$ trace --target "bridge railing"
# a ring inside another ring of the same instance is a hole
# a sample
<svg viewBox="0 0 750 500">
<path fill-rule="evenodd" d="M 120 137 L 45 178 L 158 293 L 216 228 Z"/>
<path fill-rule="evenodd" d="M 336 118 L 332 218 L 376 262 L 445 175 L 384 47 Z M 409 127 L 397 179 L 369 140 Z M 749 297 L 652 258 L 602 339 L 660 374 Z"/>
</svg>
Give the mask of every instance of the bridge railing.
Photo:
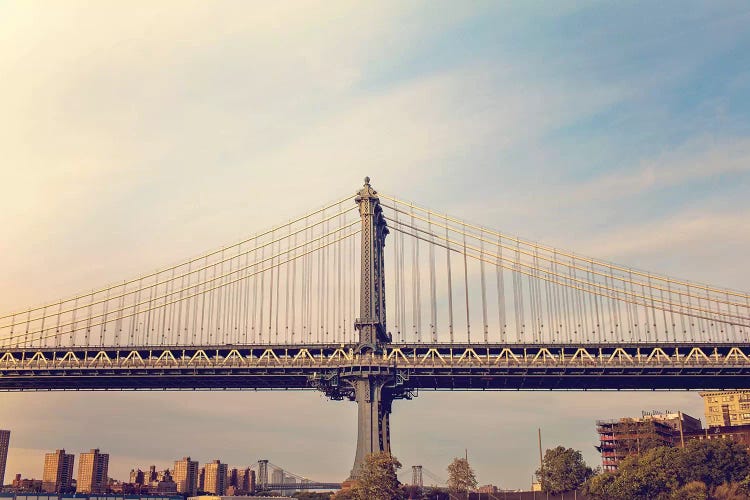
<svg viewBox="0 0 750 500">
<path fill-rule="evenodd" d="M 71 350 L 15 350 L 0 351 L 0 370 L 91 369 L 107 368 L 128 370 L 138 368 L 175 369 L 290 368 L 296 367 L 317 369 L 348 368 L 361 366 L 400 369 L 432 367 L 523 367 L 544 366 L 571 367 L 604 366 L 673 366 L 750 365 L 750 345 L 737 346 L 721 344 L 713 347 L 704 345 L 685 345 L 670 348 L 658 346 L 607 346 L 603 347 L 571 346 L 531 346 L 527 347 L 505 346 L 456 348 L 452 346 L 430 345 L 415 347 L 393 347 L 380 354 L 358 354 L 351 349 L 337 348 L 320 349 L 296 348 L 268 348 L 249 351 L 219 349 L 175 350 L 168 349 L 147 351 L 122 349 L 75 351 Z"/>
</svg>

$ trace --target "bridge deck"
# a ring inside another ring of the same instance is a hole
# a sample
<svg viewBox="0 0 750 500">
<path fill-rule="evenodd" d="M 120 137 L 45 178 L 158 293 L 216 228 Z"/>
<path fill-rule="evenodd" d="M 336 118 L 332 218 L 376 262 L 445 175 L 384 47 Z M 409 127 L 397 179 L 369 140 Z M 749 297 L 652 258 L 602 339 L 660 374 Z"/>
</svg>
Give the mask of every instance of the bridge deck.
<svg viewBox="0 0 750 500">
<path fill-rule="evenodd" d="M 324 379 L 331 383 L 357 376 L 398 377 L 400 383 L 410 390 L 615 390 L 725 389 L 744 388 L 750 386 L 750 346 L 745 344 L 715 343 L 669 344 L 611 344 L 583 345 L 567 344 L 527 345 L 391 344 L 382 355 L 355 355 L 351 346 L 334 345 L 282 346 L 225 346 L 124 348 L 120 347 L 21 349 L 0 350 L 0 390 L 11 391 L 34 390 L 312 390 L 311 380 Z"/>
</svg>

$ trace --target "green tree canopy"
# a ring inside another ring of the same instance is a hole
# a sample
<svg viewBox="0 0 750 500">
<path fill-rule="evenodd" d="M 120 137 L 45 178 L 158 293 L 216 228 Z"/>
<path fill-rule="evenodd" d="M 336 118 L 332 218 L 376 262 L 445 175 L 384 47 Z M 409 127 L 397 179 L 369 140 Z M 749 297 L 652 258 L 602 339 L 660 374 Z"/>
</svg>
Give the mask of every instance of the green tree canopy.
<svg viewBox="0 0 750 500">
<path fill-rule="evenodd" d="M 631 456 L 622 461 L 616 472 L 606 472 L 590 478 L 584 486 L 584 492 L 595 499 L 620 500 L 691 500 L 705 498 L 717 499 L 732 498 L 749 498 L 743 491 L 745 482 L 750 474 L 750 457 L 746 446 L 728 439 L 690 441 L 684 448 L 657 447 L 639 456 Z M 740 492 L 734 496 L 735 490 Z"/>
<path fill-rule="evenodd" d="M 449 475 L 447 484 L 450 491 L 456 494 L 465 494 L 478 486 L 474 471 L 470 466 L 466 458 L 454 458 L 447 470 Z"/>
<path fill-rule="evenodd" d="M 593 470 L 586 464 L 580 451 L 559 446 L 553 449 L 546 450 L 541 467 L 536 472 L 543 491 L 555 494 L 578 489 L 594 474 Z"/>
<path fill-rule="evenodd" d="M 743 480 L 750 472 L 750 457 L 747 452 L 747 446 L 730 439 L 714 439 L 710 440 L 689 441 L 679 455 L 679 461 L 676 465 L 679 470 L 684 482 L 699 481 L 705 483 L 709 490 L 724 483 L 738 482 Z"/>
</svg>

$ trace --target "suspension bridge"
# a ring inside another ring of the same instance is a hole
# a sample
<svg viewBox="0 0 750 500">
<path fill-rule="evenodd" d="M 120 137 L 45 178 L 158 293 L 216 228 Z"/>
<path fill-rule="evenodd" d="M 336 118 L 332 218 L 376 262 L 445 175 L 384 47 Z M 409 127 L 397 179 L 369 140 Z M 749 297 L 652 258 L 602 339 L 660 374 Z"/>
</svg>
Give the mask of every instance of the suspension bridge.
<svg viewBox="0 0 750 500">
<path fill-rule="evenodd" d="M 369 452 L 390 451 L 390 416 L 393 400 L 410 400 L 421 390 L 735 389 L 748 387 L 750 371 L 750 294 L 643 271 L 517 238 L 376 192 L 367 178 L 360 191 L 234 244 L 160 270 L 77 295 L 0 316 L 0 390 L 319 390 L 333 400 L 352 400 L 358 404 L 358 438 L 352 478 Z"/>
<path fill-rule="evenodd" d="M 254 491 L 272 491 L 276 492 L 306 490 L 332 490 L 341 488 L 341 483 L 329 483 L 314 481 L 302 476 L 290 472 L 282 467 L 269 462 L 269 460 L 259 460 L 256 466 L 249 467 L 256 471 L 257 476 Z"/>
</svg>

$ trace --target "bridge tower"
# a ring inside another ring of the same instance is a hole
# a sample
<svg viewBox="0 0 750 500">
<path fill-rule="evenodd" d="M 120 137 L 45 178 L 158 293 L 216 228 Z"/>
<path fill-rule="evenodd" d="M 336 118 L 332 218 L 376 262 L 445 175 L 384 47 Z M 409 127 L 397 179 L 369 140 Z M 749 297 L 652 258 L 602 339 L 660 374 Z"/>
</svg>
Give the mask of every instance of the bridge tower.
<svg viewBox="0 0 750 500">
<path fill-rule="evenodd" d="M 258 460 L 258 474 L 256 482 L 257 486 L 257 489 L 261 491 L 266 490 L 269 483 L 268 468 L 269 460 Z"/>
<path fill-rule="evenodd" d="M 369 177 L 365 177 L 364 187 L 358 192 L 355 201 L 359 206 L 361 221 L 361 262 L 360 315 L 354 325 L 359 334 L 357 352 L 361 355 L 375 356 L 382 353 L 384 345 L 392 340 L 386 329 L 384 254 L 385 240 L 388 230 L 377 193 L 371 186 Z M 354 387 L 354 396 L 358 406 L 358 433 L 356 453 L 350 478 L 357 478 L 359 469 L 368 454 L 382 451 L 390 452 L 390 424 L 389 420 L 392 402 L 394 398 L 389 387 L 392 377 L 365 373 L 361 373 L 347 381 Z"/>
<path fill-rule="evenodd" d="M 358 352 L 363 353 L 369 351 L 382 353 L 381 344 L 391 342 L 391 337 L 386 328 L 385 280 L 384 265 L 384 253 L 385 239 L 389 232 L 385 221 L 377 192 L 370 186 L 370 177 L 365 177 L 365 183 L 363 187 L 357 194 L 355 201 L 359 206 L 359 211 L 361 219 L 361 260 L 360 315 L 355 321 L 355 327 L 359 334 Z"/>
<path fill-rule="evenodd" d="M 412 468 L 412 486 L 423 488 L 423 482 L 422 465 L 413 465 Z"/>
<path fill-rule="evenodd" d="M 355 201 L 358 205 L 361 219 L 361 264 L 360 311 L 354 325 L 358 333 L 357 343 L 350 347 L 362 360 L 357 369 L 344 371 L 336 369 L 316 374 L 310 379 L 310 383 L 333 400 L 350 399 L 358 404 L 358 432 L 356 452 L 350 479 L 358 478 L 360 468 L 368 454 L 380 452 L 390 452 L 390 415 L 394 399 L 411 399 L 414 395 L 407 387 L 396 366 L 384 367 L 379 363 L 376 369 L 371 369 L 371 363 L 366 362 L 382 356 L 392 338 L 386 327 L 386 315 L 384 257 L 385 239 L 389 232 L 377 192 L 370 184 L 370 179 L 366 176 L 364 185 L 357 193 Z"/>
</svg>

